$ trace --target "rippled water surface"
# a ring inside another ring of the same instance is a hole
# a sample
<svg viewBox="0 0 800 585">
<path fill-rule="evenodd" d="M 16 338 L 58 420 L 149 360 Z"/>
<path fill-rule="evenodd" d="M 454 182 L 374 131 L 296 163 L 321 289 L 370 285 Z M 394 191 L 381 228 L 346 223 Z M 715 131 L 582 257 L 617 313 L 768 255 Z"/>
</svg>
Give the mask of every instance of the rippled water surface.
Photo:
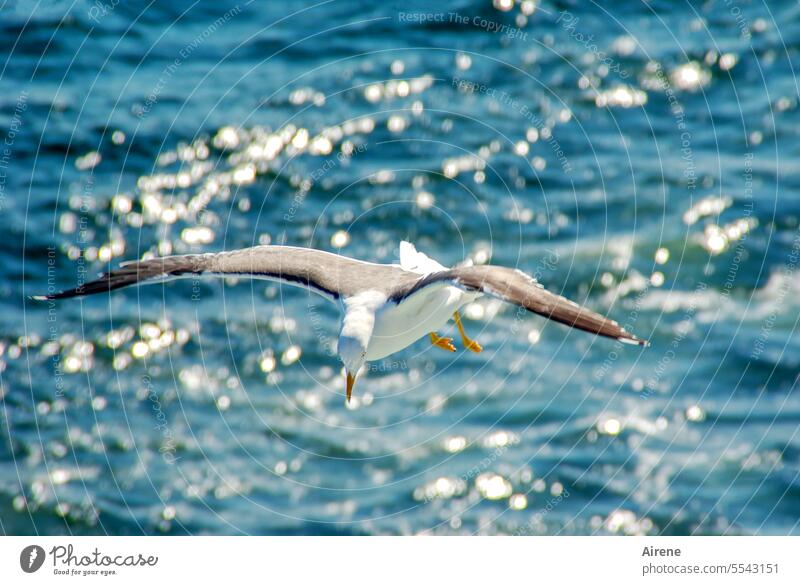
<svg viewBox="0 0 800 585">
<path fill-rule="evenodd" d="M 799 8 L 791 1 L 602 3 L 494 0 L 429 3 L 293 2 L 7 2 L 0 10 L 0 122 L 4 143 L 0 155 L 0 398 L 0 529 L 6 533 L 412 534 L 416 533 L 589 534 L 783 534 L 800 532 L 800 401 L 798 397 L 800 281 L 798 83 Z M 32 302 L 28 295 L 69 287 L 126 259 L 275 243 L 309 246 L 379 262 L 395 262 L 403 238 L 446 265 L 468 260 L 518 266 L 550 288 L 611 316 L 653 344 L 644 350 L 577 332 L 484 298 L 465 309 L 465 326 L 485 347 L 483 353 L 437 351 L 424 339 L 364 371 L 348 409 L 336 350 L 338 308 L 302 290 L 248 280 L 184 280 L 55 304 Z"/>
</svg>

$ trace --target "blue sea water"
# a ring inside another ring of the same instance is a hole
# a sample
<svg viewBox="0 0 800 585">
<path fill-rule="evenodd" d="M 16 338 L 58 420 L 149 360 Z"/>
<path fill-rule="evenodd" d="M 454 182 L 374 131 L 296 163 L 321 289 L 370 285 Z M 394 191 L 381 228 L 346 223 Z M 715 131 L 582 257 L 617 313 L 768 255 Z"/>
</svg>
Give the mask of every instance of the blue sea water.
<svg viewBox="0 0 800 585">
<path fill-rule="evenodd" d="M 789 1 L 623 2 L 605 3 L 492 0 L 432 3 L 284 2 L 6 2 L 0 9 L 0 133 L 0 271 L 0 531 L 6 534 L 791 534 L 800 532 L 800 339 L 796 333 L 800 296 L 798 57 L 800 22 L 797 4 Z M 310 246 L 377 262 L 397 262 L 397 243 L 405 238 L 445 265 L 468 260 L 516 266 L 536 276 L 546 287 L 613 317 L 652 344 L 644 350 L 568 329 L 486 298 L 465 309 L 466 328 L 485 347 L 482 353 L 437 351 L 425 339 L 366 370 L 348 409 L 335 348 L 339 310 L 303 290 L 248 280 L 181 280 L 54 304 L 32 302 L 29 295 L 70 287 L 124 260 L 156 255 L 224 250 L 268 242 Z"/>
</svg>

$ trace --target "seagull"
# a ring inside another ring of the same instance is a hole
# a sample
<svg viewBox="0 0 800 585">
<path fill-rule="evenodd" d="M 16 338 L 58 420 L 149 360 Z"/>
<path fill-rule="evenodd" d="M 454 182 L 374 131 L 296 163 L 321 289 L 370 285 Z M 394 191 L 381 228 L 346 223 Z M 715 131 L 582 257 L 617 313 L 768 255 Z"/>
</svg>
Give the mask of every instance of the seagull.
<svg viewBox="0 0 800 585">
<path fill-rule="evenodd" d="M 436 333 L 452 318 L 466 349 L 479 354 L 483 348 L 478 342 L 468 337 L 460 316 L 460 309 L 484 295 L 495 297 L 565 325 L 630 344 L 646 346 L 648 342 L 629 333 L 616 322 L 563 297 L 547 291 L 532 277 L 517 269 L 491 265 L 465 265 L 447 268 L 419 251 L 411 243 L 403 241 L 399 247 L 399 265 L 372 263 L 314 249 L 279 245 L 264 245 L 215 253 L 175 255 L 121 263 L 119 269 L 100 275 L 98 279 L 69 290 L 53 294 L 34 296 L 34 300 L 55 300 L 109 292 L 124 287 L 187 277 L 211 276 L 224 277 L 232 276 L 271 280 L 306 288 L 338 304 L 342 312 L 341 327 L 337 350 L 344 367 L 346 382 L 346 402 L 350 402 L 358 373 L 366 362 L 384 358 L 427 336 L 433 346 L 452 352 L 457 351 L 452 339 Z"/>
</svg>

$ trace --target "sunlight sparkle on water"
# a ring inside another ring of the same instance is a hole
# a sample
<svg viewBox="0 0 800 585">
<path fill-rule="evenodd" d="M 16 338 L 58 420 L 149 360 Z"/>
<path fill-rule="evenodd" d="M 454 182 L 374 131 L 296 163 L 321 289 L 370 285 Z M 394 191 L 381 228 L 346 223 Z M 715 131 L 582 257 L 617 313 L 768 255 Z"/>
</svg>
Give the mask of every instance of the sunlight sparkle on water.
<svg viewBox="0 0 800 585">
<path fill-rule="evenodd" d="M 705 420 L 705 413 L 699 405 L 693 405 L 686 409 L 686 417 L 688 421 L 695 422 L 699 422 Z"/>
<path fill-rule="evenodd" d="M 691 91 L 695 91 L 708 84 L 711 78 L 710 72 L 702 67 L 698 62 L 694 61 L 678 67 L 672 72 L 671 77 L 673 84 L 680 89 Z"/>
<path fill-rule="evenodd" d="M 618 86 L 600 93 L 595 97 L 595 102 L 598 107 L 616 107 L 629 108 L 637 106 L 642 106 L 647 103 L 647 93 L 641 90 L 627 86 Z"/>
<path fill-rule="evenodd" d="M 463 494 L 466 490 L 466 483 L 460 478 L 442 476 L 428 483 L 421 487 L 416 488 L 413 495 L 415 500 L 419 501 L 435 499 L 448 499 Z"/>
<path fill-rule="evenodd" d="M 292 345 L 285 350 L 281 358 L 281 363 L 285 365 L 290 365 L 294 363 L 300 359 L 302 352 L 300 346 L 296 345 Z"/>
<path fill-rule="evenodd" d="M 435 197 L 430 192 L 426 191 L 420 191 L 416 196 L 416 204 L 419 209 L 424 210 L 430 209 L 435 203 Z"/>
<path fill-rule="evenodd" d="M 451 453 L 456 453 L 461 451 L 467 446 L 467 441 L 465 437 L 461 436 L 453 436 L 445 439 L 444 444 L 444 449 Z"/>
<path fill-rule="evenodd" d="M 331 245 L 336 248 L 342 248 L 348 245 L 350 241 L 350 237 L 349 233 L 343 230 L 341 230 L 334 233 L 331 238 Z"/>
<path fill-rule="evenodd" d="M 485 498 L 491 500 L 497 500 L 505 498 L 511 495 L 512 491 L 512 485 L 503 477 L 495 473 L 487 472 L 479 475 L 475 481 L 475 485 L 481 495 Z"/>
<path fill-rule="evenodd" d="M 600 422 L 597 427 L 599 432 L 606 435 L 614 436 L 618 435 L 621 431 L 622 427 L 621 423 L 618 419 L 614 418 L 609 418 L 605 420 Z"/>
<path fill-rule="evenodd" d="M 683 221 L 688 225 L 692 225 L 705 216 L 718 215 L 731 206 L 733 200 L 729 197 L 725 196 L 721 197 L 715 196 L 708 196 L 699 200 L 686 211 L 683 215 Z"/>
</svg>

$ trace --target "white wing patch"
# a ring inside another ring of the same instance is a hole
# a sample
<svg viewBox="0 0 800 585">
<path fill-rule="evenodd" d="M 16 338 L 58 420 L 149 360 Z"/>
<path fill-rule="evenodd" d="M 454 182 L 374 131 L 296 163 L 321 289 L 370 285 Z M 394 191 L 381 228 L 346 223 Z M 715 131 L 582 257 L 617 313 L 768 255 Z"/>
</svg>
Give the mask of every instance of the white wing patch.
<svg viewBox="0 0 800 585">
<path fill-rule="evenodd" d="M 405 270 L 421 275 L 425 275 L 440 271 L 447 270 L 444 266 L 422 253 L 417 251 L 412 243 L 405 241 L 401 241 L 399 247 L 400 265 Z"/>
</svg>

